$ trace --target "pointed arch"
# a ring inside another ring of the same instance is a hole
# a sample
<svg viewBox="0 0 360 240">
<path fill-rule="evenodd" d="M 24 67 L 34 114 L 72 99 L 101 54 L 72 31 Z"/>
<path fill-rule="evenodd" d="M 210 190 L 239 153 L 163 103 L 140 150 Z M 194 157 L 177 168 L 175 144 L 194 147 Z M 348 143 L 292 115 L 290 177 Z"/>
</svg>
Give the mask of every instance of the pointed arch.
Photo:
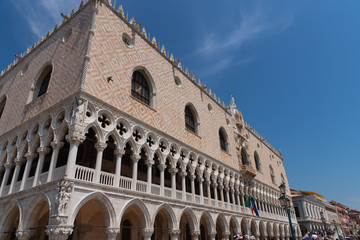
<svg viewBox="0 0 360 240">
<path fill-rule="evenodd" d="M 210 213 L 206 210 L 204 210 L 201 215 L 200 218 L 200 222 L 201 224 L 201 220 L 204 219 L 205 224 L 206 223 L 208 230 L 208 232 L 215 232 L 216 228 L 215 230 L 215 224 L 213 219 Z"/>
<path fill-rule="evenodd" d="M 18 213 L 19 216 L 19 222 L 18 224 L 20 225 L 21 223 L 20 219 L 22 218 L 22 211 L 19 203 L 17 200 L 13 200 L 9 203 L 8 203 L 3 212 L 1 216 L 0 214 L 0 233 L 8 232 L 11 231 L 11 223 L 16 217 Z M 18 230 L 21 227 L 19 226 L 17 227 Z"/>
<path fill-rule="evenodd" d="M 235 233 L 232 235 L 236 235 L 241 234 L 240 224 L 239 223 L 236 217 L 235 216 L 231 216 L 230 219 L 229 225 L 229 229 L 232 231 L 229 231 Z"/>
<path fill-rule="evenodd" d="M 219 223 L 223 230 L 223 232 L 229 232 L 229 226 L 225 217 L 223 213 L 219 213 L 216 219 L 216 224 Z"/>
<path fill-rule="evenodd" d="M 38 193 L 36 197 L 27 205 L 22 207 L 28 209 L 22 209 L 22 212 L 24 212 L 24 216 L 22 219 L 23 224 L 22 228 L 25 229 L 35 228 L 36 221 L 34 221 L 38 215 L 39 215 L 41 210 L 47 205 L 50 211 L 51 208 L 52 210 L 51 202 L 48 196 L 43 192 L 39 193 Z M 49 223 L 49 218 L 48 221 Z"/>
<path fill-rule="evenodd" d="M 124 206 L 119 215 L 121 221 L 122 217 L 123 219 L 124 214 L 130 207 L 134 207 L 138 213 L 141 217 L 141 228 L 150 228 L 151 221 L 149 212 L 146 206 L 140 199 L 136 198 L 127 202 Z M 120 224 L 121 223 L 117 224 L 120 225 Z"/>
<path fill-rule="evenodd" d="M 242 234 L 245 235 L 245 234 L 249 235 L 250 233 L 250 219 L 244 218 L 242 218 L 241 221 L 240 225 L 241 225 Z"/>
<path fill-rule="evenodd" d="M 165 203 L 163 203 L 157 208 L 152 218 L 151 224 L 152 228 L 155 224 L 155 221 L 156 217 L 160 212 L 164 212 L 164 216 L 165 215 L 169 225 L 169 229 L 177 229 L 179 228 L 179 224 L 175 214 L 169 204 Z"/>
<path fill-rule="evenodd" d="M 190 102 L 188 102 L 185 106 L 184 112 L 185 122 L 185 128 L 190 131 L 198 135 L 200 135 L 200 120 L 198 112 L 196 110 L 195 106 Z"/>
<path fill-rule="evenodd" d="M 187 217 L 189 221 L 189 225 L 191 232 L 199 230 L 198 229 L 198 224 L 197 219 L 194 213 L 191 208 L 187 207 L 181 211 L 179 222 L 181 222 L 182 217 L 185 216 Z"/>
<path fill-rule="evenodd" d="M 97 122 L 93 122 L 93 123 L 87 125 L 84 130 L 85 133 L 89 133 L 88 132 L 91 128 L 94 132 L 98 143 L 99 142 L 105 142 L 105 141 L 101 128 L 95 123 Z"/>
<path fill-rule="evenodd" d="M 73 213 L 69 220 L 69 224 L 73 226 L 76 217 L 81 208 L 88 202 L 91 200 L 95 200 L 98 203 L 102 210 L 105 216 L 105 224 L 109 227 L 116 227 L 116 214 L 113 205 L 110 200 L 104 193 L 100 192 L 94 192 L 87 195 L 79 201 L 79 202 L 73 210 Z"/>
<path fill-rule="evenodd" d="M 261 171 L 261 164 L 259 155 L 256 150 L 255 152 L 254 150 L 254 158 L 256 169 L 256 170 Z"/>
<path fill-rule="evenodd" d="M 228 135 L 224 127 L 220 127 L 219 132 L 219 141 L 221 150 L 222 150 L 228 153 L 229 151 L 229 140 Z"/>
<path fill-rule="evenodd" d="M 33 83 L 32 89 L 29 96 L 28 101 L 29 102 L 30 102 L 41 96 L 47 92 L 49 84 L 50 83 L 53 70 L 53 64 L 50 62 L 46 62 L 38 73 Z"/>
<path fill-rule="evenodd" d="M 157 91 L 155 83 L 148 69 L 143 66 L 137 66 L 132 70 L 131 75 L 131 96 L 132 96 L 149 106 L 155 109 L 156 109 L 156 102 L 157 104 L 156 97 Z"/>
<path fill-rule="evenodd" d="M 0 99 L 0 120 L 2 116 L 5 108 L 7 98 L 5 94 L 4 97 L 3 95 Z"/>
</svg>

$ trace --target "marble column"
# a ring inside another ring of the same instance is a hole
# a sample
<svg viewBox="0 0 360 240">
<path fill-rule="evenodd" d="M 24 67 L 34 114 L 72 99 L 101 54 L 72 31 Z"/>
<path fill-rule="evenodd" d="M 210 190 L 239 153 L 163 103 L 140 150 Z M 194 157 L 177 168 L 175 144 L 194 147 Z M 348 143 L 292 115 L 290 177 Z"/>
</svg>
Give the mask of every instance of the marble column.
<svg viewBox="0 0 360 240">
<path fill-rule="evenodd" d="M 11 164 L 8 162 L 7 161 L 4 165 L 5 169 L 6 169 L 3 178 L 0 189 L 0 196 L 3 196 L 3 192 L 9 177 L 11 169 Z"/>
<path fill-rule="evenodd" d="M 195 176 L 192 172 L 189 176 L 191 183 L 191 187 L 192 201 L 195 202 L 195 184 L 194 179 L 195 181 Z"/>
<path fill-rule="evenodd" d="M 14 163 L 16 164 L 14 173 L 12 179 L 11 184 L 9 189 L 9 193 L 10 195 L 13 191 L 14 184 L 16 183 L 19 176 L 20 171 L 22 163 L 23 165 L 24 163 L 24 162 L 22 158 L 20 157 L 18 157 L 14 159 Z"/>
<path fill-rule="evenodd" d="M 114 186 L 119 187 L 120 185 L 121 169 L 122 157 L 125 153 L 125 151 L 121 149 L 118 149 L 114 151 L 114 153 L 116 157 L 116 162 L 115 177 L 115 181 Z"/>
<path fill-rule="evenodd" d="M 39 147 L 37 150 L 39 154 L 39 157 L 37 165 L 36 170 L 33 181 L 33 187 L 37 186 L 39 183 L 39 177 L 42 171 L 44 160 L 46 155 L 49 151 L 49 148 L 43 147 Z"/>
<path fill-rule="evenodd" d="M 150 193 L 151 193 L 152 176 L 152 167 L 154 163 L 154 161 L 149 159 L 144 163 L 147 165 L 147 191 L 145 192 Z"/>
<path fill-rule="evenodd" d="M 175 167 L 174 167 L 170 169 L 171 179 L 172 196 L 172 198 L 176 198 L 176 174 L 178 171 L 179 170 Z"/>
<path fill-rule="evenodd" d="M 181 171 L 182 185 L 182 199 L 185 200 L 186 200 L 186 183 L 185 178 L 187 175 L 188 174 L 184 171 Z"/>
<path fill-rule="evenodd" d="M 200 201 L 201 204 L 205 203 L 204 202 L 204 198 L 203 187 L 203 179 L 200 175 L 200 177 L 197 178 L 199 179 L 197 179 L 199 183 Z"/>
<path fill-rule="evenodd" d="M 105 143 L 99 142 L 95 144 L 95 148 L 97 149 L 96 162 L 95 169 L 95 173 L 94 182 L 96 183 L 100 183 L 100 179 L 102 166 L 102 162 L 103 152 L 107 146 L 107 144 Z"/>
<path fill-rule="evenodd" d="M 50 144 L 53 150 L 50 163 L 49 169 L 48 171 L 47 182 L 51 182 L 53 177 L 54 172 L 56 168 L 57 161 L 59 152 L 62 147 L 63 147 L 64 143 L 59 141 L 55 141 L 51 142 L 51 144 Z"/>
<path fill-rule="evenodd" d="M 37 154 L 35 153 L 28 153 L 26 154 L 25 155 L 26 159 L 27 159 L 25 168 L 20 188 L 20 191 L 24 189 L 25 187 L 26 181 L 28 178 L 30 171 L 32 163 L 32 162 L 37 156 Z"/>
<path fill-rule="evenodd" d="M 160 164 L 159 163 L 158 168 L 160 171 L 160 195 L 164 196 L 165 195 L 164 192 L 164 172 L 167 166 L 166 164 Z"/>
<path fill-rule="evenodd" d="M 141 158 L 141 156 L 137 154 L 135 154 L 131 156 L 131 159 L 133 164 L 132 175 L 132 185 L 131 189 L 135 191 L 136 191 L 137 180 L 138 166 L 138 162 Z"/>
<path fill-rule="evenodd" d="M 77 154 L 79 145 L 86 139 L 85 136 L 77 135 L 70 135 L 72 136 L 67 136 L 66 139 L 69 143 L 70 145 L 67 162 L 65 174 L 66 179 L 67 178 L 74 178 L 75 176 L 75 169 Z"/>
</svg>

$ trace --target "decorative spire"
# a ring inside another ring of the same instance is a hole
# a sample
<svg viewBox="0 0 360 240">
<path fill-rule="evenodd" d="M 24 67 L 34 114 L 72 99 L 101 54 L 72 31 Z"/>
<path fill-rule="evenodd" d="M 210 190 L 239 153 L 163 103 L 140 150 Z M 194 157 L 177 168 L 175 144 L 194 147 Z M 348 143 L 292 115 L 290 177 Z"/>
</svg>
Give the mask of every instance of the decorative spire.
<svg viewBox="0 0 360 240">
<path fill-rule="evenodd" d="M 136 23 L 135 19 L 136 18 L 132 17 L 129 22 L 131 25 L 135 25 Z"/>
<path fill-rule="evenodd" d="M 171 52 L 170 59 L 173 63 L 174 59 L 173 54 Z"/>
<path fill-rule="evenodd" d="M 122 5 L 120 5 L 117 10 L 117 11 L 124 19 L 124 11 Z"/>
<path fill-rule="evenodd" d="M 235 103 L 234 94 L 231 94 L 230 109 L 232 113 L 235 113 L 235 111 L 238 111 L 237 107 Z"/>
<path fill-rule="evenodd" d="M 146 38 L 147 38 L 146 31 L 145 27 L 143 27 L 141 31 L 141 34 Z"/>
<path fill-rule="evenodd" d="M 152 39 L 151 43 L 156 46 L 156 40 L 155 35 Z"/>
<path fill-rule="evenodd" d="M 164 45 L 162 45 L 161 50 L 161 52 L 165 55 L 166 55 L 166 51 Z"/>
</svg>

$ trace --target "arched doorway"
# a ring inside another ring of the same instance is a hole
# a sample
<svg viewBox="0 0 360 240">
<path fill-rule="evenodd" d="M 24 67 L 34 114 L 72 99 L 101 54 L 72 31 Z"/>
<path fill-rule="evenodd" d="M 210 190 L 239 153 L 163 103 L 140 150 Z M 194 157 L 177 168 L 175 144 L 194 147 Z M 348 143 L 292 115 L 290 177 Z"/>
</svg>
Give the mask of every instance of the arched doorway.
<svg viewBox="0 0 360 240">
<path fill-rule="evenodd" d="M 219 215 L 218 216 L 216 222 L 216 234 L 215 239 L 218 240 L 222 240 L 227 232 L 227 225 L 225 217 L 221 214 Z"/>
<path fill-rule="evenodd" d="M 19 207 L 18 206 L 14 204 L 10 209 L 9 211 L 5 211 L 1 217 L 1 229 L 0 233 L 8 234 L 10 240 L 15 240 L 16 238 L 16 232 L 18 228 L 20 215 Z"/>
<path fill-rule="evenodd" d="M 242 236 L 247 235 L 249 234 L 248 230 L 247 221 L 244 217 L 241 221 L 241 232 Z"/>
<path fill-rule="evenodd" d="M 210 240 L 210 238 L 209 233 L 212 233 L 214 229 L 214 224 L 213 220 L 211 216 L 208 212 L 204 212 L 201 217 L 200 220 L 200 233 L 199 240 Z"/>
<path fill-rule="evenodd" d="M 92 199 L 83 205 L 77 214 L 75 220 L 74 224 L 74 228 L 72 236 L 70 239 L 75 240 L 87 239 L 92 240 L 106 240 L 107 238 L 105 231 L 106 227 L 105 220 L 105 216 L 102 207 L 99 203 L 99 200 Z"/>
<path fill-rule="evenodd" d="M 195 217 L 193 213 L 190 209 L 186 209 L 183 213 L 180 220 L 180 236 L 179 240 L 191 240 L 191 234 L 195 229 Z"/>
<path fill-rule="evenodd" d="M 170 239 L 169 232 L 169 230 L 175 229 L 174 228 L 175 223 L 174 222 L 176 218 L 175 215 L 172 210 L 171 207 L 166 204 L 161 206 L 156 215 L 154 222 L 154 231 L 151 238 L 153 240 L 165 240 Z"/>
<path fill-rule="evenodd" d="M 49 239 L 45 232 L 47 226 L 49 221 L 49 207 L 48 202 L 44 199 L 43 199 L 37 203 L 33 209 L 30 209 L 31 213 L 28 219 L 24 220 L 28 222 L 26 226 L 24 226 L 24 229 L 28 229 L 33 231 L 33 239 L 41 240 L 45 240 Z"/>
<path fill-rule="evenodd" d="M 238 222 L 235 217 L 231 217 L 230 222 L 230 237 L 234 236 L 235 235 L 239 234 L 238 226 Z"/>
<path fill-rule="evenodd" d="M 144 204 L 139 200 L 135 199 L 125 206 L 125 209 L 122 215 L 120 226 L 120 240 L 139 240 L 143 239 L 142 230 L 146 228 L 149 221 L 149 215 L 147 210 Z"/>
</svg>

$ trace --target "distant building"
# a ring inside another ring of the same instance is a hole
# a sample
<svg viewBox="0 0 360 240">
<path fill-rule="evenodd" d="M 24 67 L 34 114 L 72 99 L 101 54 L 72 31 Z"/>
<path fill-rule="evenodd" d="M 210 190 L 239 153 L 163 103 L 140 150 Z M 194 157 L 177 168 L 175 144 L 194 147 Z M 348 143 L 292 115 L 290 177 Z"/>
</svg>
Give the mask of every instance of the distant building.
<svg viewBox="0 0 360 240">
<path fill-rule="evenodd" d="M 309 231 L 314 230 L 326 230 L 336 238 L 343 234 L 341 228 L 341 224 L 336 211 L 336 207 L 332 205 L 327 201 L 319 194 L 314 192 L 308 191 L 299 191 L 291 189 L 291 194 L 296 216 L 301 230 L 303 235 L 304 234 Z"/>
<path fill-rule="evenodd" d="M 359 236 L 360 236 L 360 211 L 354 210 L 349 210 L 349 214 L 350 220 L 351 230 L 352 234 Z"/>
<path fill-rule="evenodd" d="M 335 206 L 338 214 L 339 219 L 341 223 L 341 226 L 343 230 L 344 234 L 345 237 L 351 235 L 350 232 L 350 219 L 348 211 L 349 208 L 343 204 L 337 202 L 333 200 L 329 203 L 331 203 L 331 205 Z"/>
</svg>

